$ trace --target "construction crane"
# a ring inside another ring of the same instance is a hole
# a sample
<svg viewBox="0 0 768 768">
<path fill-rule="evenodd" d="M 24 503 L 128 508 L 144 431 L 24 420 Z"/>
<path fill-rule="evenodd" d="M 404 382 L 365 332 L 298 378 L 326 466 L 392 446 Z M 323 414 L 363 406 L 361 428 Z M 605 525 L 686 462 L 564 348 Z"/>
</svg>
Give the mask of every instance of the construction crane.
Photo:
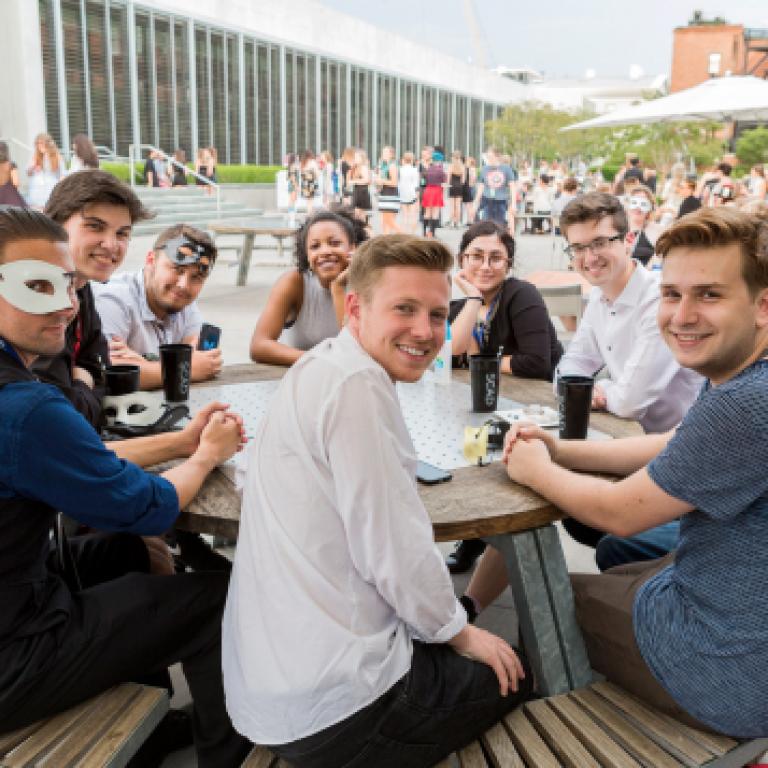
<svg viewBox="0 0 768 768">
<path fill-rule="evenodd" d="M 474 0 L 463 0 L 463 7 L 465 19 L 471 38 L 474 63 L 482 68 L 489 69 L 495 64 L 490 46 L 482 25 L 479 20 Z"/>
</svg>

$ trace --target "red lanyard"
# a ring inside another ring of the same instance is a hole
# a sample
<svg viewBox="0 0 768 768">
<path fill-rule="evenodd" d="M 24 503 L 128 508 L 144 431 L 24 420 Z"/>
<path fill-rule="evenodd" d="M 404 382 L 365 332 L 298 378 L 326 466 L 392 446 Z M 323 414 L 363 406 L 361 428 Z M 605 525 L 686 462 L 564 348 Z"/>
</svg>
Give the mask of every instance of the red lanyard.
<svg viewBox="0 0 768 768">
<path fill-rule="evenodd" d="M 82 343 L 82 316 L 78 313 L 75 330 L 75 339 L 73 347 L 73 362 L 77 361 Z"/>
</svg>

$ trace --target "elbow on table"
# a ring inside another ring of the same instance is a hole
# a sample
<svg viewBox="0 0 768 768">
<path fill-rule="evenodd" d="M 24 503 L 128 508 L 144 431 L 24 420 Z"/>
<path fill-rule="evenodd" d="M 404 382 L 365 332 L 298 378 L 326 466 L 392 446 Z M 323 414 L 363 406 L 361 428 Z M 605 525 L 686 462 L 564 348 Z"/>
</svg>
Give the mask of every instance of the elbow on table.
<svg viewBox="0 0 768 768">
<path fill-rule="evenodd" d="M 647 404 L 640 403 L 630 397 L 608 397 L 608 411 L 619 418 L 632 419 L 636 420 L 642 417 L 645 413 L 647 409 Z"/>
<path fill-rule="evenodd" d="M 269 347 L 269 341 L 261 338 L 252 338 L 249 349 L 250 358 L 254 362 L 268 364 L 273 362 Z"/>
</svg>

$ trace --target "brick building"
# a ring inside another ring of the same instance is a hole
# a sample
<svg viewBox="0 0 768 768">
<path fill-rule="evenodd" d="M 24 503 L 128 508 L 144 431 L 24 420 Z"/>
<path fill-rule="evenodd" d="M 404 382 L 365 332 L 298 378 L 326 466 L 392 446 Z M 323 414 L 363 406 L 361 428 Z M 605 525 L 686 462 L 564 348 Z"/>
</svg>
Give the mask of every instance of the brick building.
<svg viewBox="0 0 768 768">
<path fill-rule="evenodd" d="M 730 75 L 752 75 L 768 79 L 768 29 L 749 29 L 740 24 L 703 24 L 680 27 L 674 29 L 672 67 L 670 91 L 675 92 L 697 85 L 710 77 Z"/>
</svg>

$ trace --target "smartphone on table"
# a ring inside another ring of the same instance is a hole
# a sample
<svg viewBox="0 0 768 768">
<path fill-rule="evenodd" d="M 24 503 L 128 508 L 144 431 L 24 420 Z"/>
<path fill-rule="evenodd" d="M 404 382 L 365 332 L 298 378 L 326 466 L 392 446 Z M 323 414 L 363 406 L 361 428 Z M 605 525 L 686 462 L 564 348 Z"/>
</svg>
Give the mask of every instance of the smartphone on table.
<svg viewBox="0 0 768 768">
<path fill-rule="evenodd" d="M 417 480 L 424 484 L 430 485 L 448 481 L 452 479 L 452 474 L 438 467 L 420 460 L 417 463 L 416 476 Z"/>
<path fill-rule="evenodd" d="M 216 349 L 219 345 L 221 333 L 221 328 L 211 324 L 203 323 L 200 332 L 198 340 L 197 349 L 200 351 L 206 351 Z"/>
</svg>

